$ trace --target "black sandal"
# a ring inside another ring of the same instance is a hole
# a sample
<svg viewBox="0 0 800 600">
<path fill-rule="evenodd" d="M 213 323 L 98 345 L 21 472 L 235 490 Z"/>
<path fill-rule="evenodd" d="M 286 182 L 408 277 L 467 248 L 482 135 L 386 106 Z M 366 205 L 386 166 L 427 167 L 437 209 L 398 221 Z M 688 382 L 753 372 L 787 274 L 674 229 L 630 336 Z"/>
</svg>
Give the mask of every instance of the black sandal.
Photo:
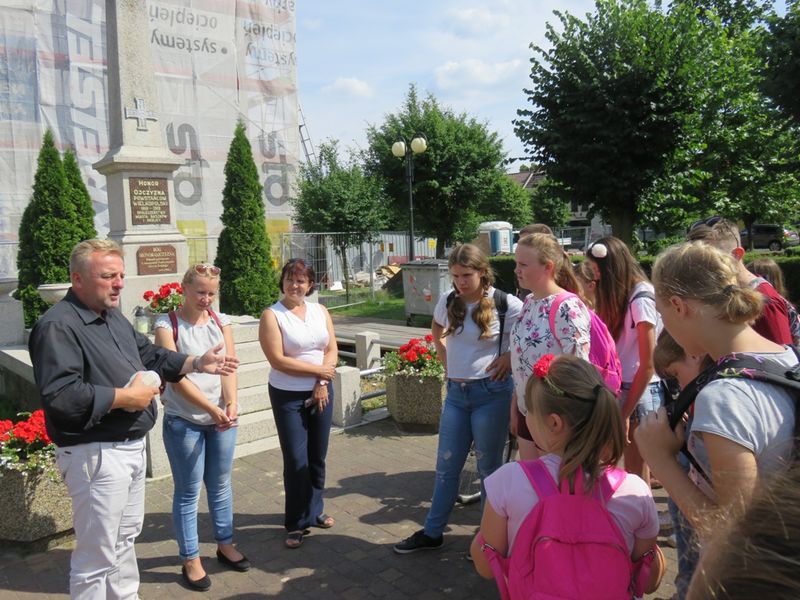
<svg viewBox="0 0 800 600">
<path fill-rule="evenodd" d="M 289 549 L 297 549 L 302 545 L 304 536 L 307 531 L 301 530 L 293 531 L 288 533 L 285 542 L 285 546 Z"/>
<path fill-rule="evenodd" d="M 332 517 L 324 513 L 316 517 L 315 522 L 315 526 L 319 528 L 326 529 L 331 528 L 335 525 L 335 521 Z"/>
</svg>

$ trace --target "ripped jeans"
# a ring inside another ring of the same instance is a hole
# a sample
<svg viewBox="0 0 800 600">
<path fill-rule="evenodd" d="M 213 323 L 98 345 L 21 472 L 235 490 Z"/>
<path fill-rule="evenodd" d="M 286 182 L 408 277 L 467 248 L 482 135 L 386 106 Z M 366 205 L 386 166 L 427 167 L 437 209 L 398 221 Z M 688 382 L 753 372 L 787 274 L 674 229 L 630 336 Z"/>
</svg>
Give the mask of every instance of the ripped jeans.
<svg viewBox="0 0 800 600">
<path fill-rule="evenodd" d="M 468 454 L 471 442 L 475 442 L 476 460 L 481 481 L 481 501 L 485 496 L 483 480 L 502 465 L 504 447 L 508 436 L 509 412 L 513 383 L 511 376 L 502 381 L 493 381 L 489 378 L 464 382 L 448 380 L 446 397 L 440 422 L 435 483 L 431 507 L 424 525 L 425 534 L 431 537 L 439 537 L 444 531 L 458 493 L 459 478 Z"/>
</svg>

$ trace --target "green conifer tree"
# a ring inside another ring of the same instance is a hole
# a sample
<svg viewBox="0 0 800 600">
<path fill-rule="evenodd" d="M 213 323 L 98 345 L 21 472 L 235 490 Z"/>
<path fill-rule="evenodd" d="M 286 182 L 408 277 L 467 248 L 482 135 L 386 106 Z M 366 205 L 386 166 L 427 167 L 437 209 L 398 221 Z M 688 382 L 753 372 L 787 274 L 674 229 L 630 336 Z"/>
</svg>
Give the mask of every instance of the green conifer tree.
<svg viewBox="0 0 800 600">
<path fill-rule="evenodd" d="M 95 213 L 90 196 L 82 177 L 74 151 L 68 149 L 64 155 L 63 163 L 65 175 L 67 180 L 69 197 L 76 210 L 81 241 L 98 237 L 94 222 Z"/>
<path fill-rule="evenodd" d="M 223 312 L 238 315 L 248 314 L 257 316 L 268 306 L 275 302 L 279 294 L 277 278 L 272 262 L 270 241 L 267 235 L 265 211 L 262 198 L 262 188 L 244 125 L 240 120 L 236 126 L 224 170 L 226 179 L 223 191 L 223 212 L 221 218 L 223 228 L 218 242 L 216 265 L 221 268 L 220 285 L 220 307 Z"/>
<path fill-rule="evenodd" d="M 31 327 L 48 305 L 41 299 L 36 288 L 43 283 L 63 283 L 69 281 L 69 258 L 72 248 L 81 240 L 76 210 L 69 197 L 67 180 L 59 153 L 55 146 L 52 133 L 48 128 L 38 158 L 32 197 L 22 217 L 19 233 L 20 243 L 17 264 L 19 274 L 18 297 L 23 303 L 26 327 Z"/>
</svg>

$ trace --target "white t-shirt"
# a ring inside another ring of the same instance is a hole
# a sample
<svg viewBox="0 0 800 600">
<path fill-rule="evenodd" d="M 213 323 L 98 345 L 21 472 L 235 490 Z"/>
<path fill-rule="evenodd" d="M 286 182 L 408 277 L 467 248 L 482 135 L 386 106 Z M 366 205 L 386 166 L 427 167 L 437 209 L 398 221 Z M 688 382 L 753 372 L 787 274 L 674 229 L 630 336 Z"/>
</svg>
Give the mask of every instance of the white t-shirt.
<svg viewBox="0 0 800 600">
<path fill-rule="evenodd" d="M 654 286 L 649 281 L 642 281 L 635 285 L 628 299 L 628 306 L 618 340 L 615 340 L 617 353 L 620 360 L 622 371 L 622 382 L 631 383 L 640 365 L 637 324 L 641 322 L 651 323 L 655 328 L 655 339 L 657 339 L 663 327 L 660 315 L 656 309 L 654 300 L 650 298 L 638 298 L 632 301 L 630 299 L 640 292 L 647 291 L 654 294 Z M 655 373 L 649 381 L 656 382 L 660 379 Z"/>
<path fill-rule="evenodd" d="M 327 321 L 324 309 L 316 302 L 305 302 L 306 310 L 305 319 L 300 318 L 289 310 L 279 301 L 269 308 L 274 314 L 281 332 L 284 356 L 317 365 L 322 365 L 325 351 L 330 339 L 327 327 Z M 300 391 L 313 390 L 317 378 L 313 376 L 302 376 L 287 374 L 273 367 L 269 374 L 269 383 L 276 388 L 288 391 Z"/>
<path fill-rule="evenodd" d="M 549 319 L 551 307 L 557 295 L 556 294 L 537 300 L 530 293 L 525 299 L 521 313 L 511 330 L 511 364 L 518 407 L 523 415 L 527 414 L 524 397 L 526 385 L 533 371 L 533 367 L 542 356 L 548 354 L 572 354 L 585 360 L 589 357 L 591 340 L 590 333 L 590 316 L 585 304 L 576 296 L 571 296 L 560 303 L 554 321 L 554 331 L 551 331 Z"/>
<path fill-rule="evenodd" d="M 710 382 L 700 390 L 695 401 L 688 442 L 688 448 L 706 474 L 711 477 L 711 469 L 701 433 L 712 433 L 730 440 L 750 450 L 755 455 L 759 479 L 763 479 L 781 472 L 788 466 L 792 453 L 795 423 L 795 405 L 792 395 L 788 390 L 765 382 L 739 378 L 721 378 Z M 789 349 L 782 352 L 753 354 L 753 356 L 767 358 L 789 367 L 796 365 L 799 361 L 793 350 Z M 714 491 L 704 478 L 691 466 L 690 477 L 709 498 L 715 499 Z"/>
<path fill-rule="evenodd" d="M 624 536 L 629 552 L 632 552 L 635 538 L 644 539 L 655 538 L 660 530 L 657 509 L 649 485 L 636 475 L 628 474 L 625 479 L 609 500 L 607 506 L 609 512 Z M 508 519 L 507 528 L 510 555 L 516 535 L 523 522 L 538 501 L 538 497 L 521 466 L 515 462 L 505 464 L 485 479 L 487 499 L 497 514 Z M 554 454 L 548 454 L 540 458 L 556 481 L 561 460 L 559 456 Z"/>
<path fill-rule="evenodd" d="M 448 377 L 458 379 L 482 379 L 490 375 L 485 370 L 499 355 L 498 350 L 505 353 L 509 348 L 510 331 L 517 319 L 523 303 L 512 294 L 507 294 L 508 307 L 505 318 L 502 344 L 498 344 L 499 322 L 496 309 L 494 319 L 490 326 L 490 336 L 479 340 L 480 330 L 473 320 L 472 315 L 479 302 L 466 303 L 466 313 L 463 324 L 463 328 L 459 328 L 445 338 L 447 350 L 447 369 Z M 449 323 L 447 312 L 447 297 L 452 292 L 448 291 L 439 298 L 435 307 L 433 317 L 435 322 L 447 329 Z M 492 298 L 495 290 L 491 286 L 485 295 Z"/>
<path fill-rule="evenodd" d="M 177 350 L 183 353 L 193 355 L 201 355 L 225 340 L 223 333 L 211 316 L 204 325 L 191 325 L 176 315 L 178 328 Z M 209 413 L 188 401 L 183 395 L 174 389 L 174 384 L 168 383 L 161 396 L 166 414 L 177 416 L 199 425 L 210 425 L 215 422 Z M 204 373 L 189 373 L 185 377 L 198 387 L 208 400 L 222 408 L 225 404 L 222 394 L 221 376 Z M 172 327 L 169 316 L 165 314 L 157 318 L 154 324 L 154 328 L 166 328 L 172 336 Z M 230 324 L 229 316 L 221 313 L 216 313 L 223 327 Z"/>
</svg>

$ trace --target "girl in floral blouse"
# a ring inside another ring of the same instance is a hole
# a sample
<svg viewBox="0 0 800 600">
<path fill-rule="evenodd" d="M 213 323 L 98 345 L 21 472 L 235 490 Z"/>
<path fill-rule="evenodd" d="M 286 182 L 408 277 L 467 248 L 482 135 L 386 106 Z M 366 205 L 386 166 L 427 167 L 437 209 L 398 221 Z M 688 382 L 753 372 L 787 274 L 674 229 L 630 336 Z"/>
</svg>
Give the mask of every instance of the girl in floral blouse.
<svg viewBox="0 0 800 600">
<path fill-rule="evenodd" d="M 532 291 L 524 300 L 522 312 L 511 330 L 511 361 L 514 384 L 514 398 L 511 404 L 511 429 L 518 439 L 521 460 L 534 460 L 540 455 L 525 422 L 527 411 L 524 402 L 524 392 L 534 364 L 545 354 L 572 354 L 587 361 L 590 349 L 590 315 L 583 301 L 578 296 L 569 296 L 557 305 L 551 330 L 550 315 L 556 296 L 565 292 L 580 294 L 580 287 L 567 257 L 555 237 L 547 234 L 537 233 L 521 237 L 515 251 L 516 265 L 515 274 L 521 287 Z"/>
</svg>

